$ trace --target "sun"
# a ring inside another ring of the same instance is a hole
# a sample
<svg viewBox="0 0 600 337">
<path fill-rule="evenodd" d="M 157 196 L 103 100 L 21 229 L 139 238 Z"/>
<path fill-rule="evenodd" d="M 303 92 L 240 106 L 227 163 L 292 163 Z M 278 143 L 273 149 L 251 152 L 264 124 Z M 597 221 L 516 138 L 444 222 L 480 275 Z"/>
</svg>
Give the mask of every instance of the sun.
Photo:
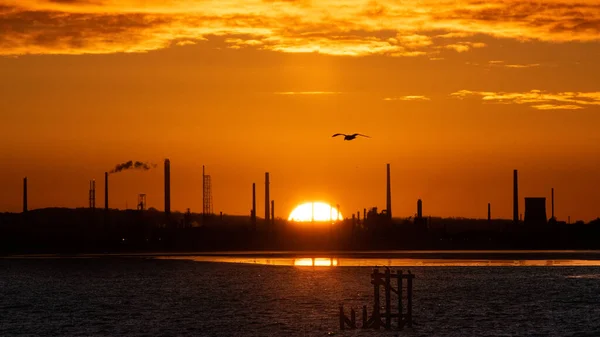
<svg viewBox="0 0 600 337">
<path fill-rule="evenodd" d="M 304 222 L 322 222 L 339 220 L 343 220 L 342 214 L 334 207 L 326 203 L 322 202 L 309 202 L 298 205 L 290 214 L 288 219 L 289 221 Z"/>
</svg>

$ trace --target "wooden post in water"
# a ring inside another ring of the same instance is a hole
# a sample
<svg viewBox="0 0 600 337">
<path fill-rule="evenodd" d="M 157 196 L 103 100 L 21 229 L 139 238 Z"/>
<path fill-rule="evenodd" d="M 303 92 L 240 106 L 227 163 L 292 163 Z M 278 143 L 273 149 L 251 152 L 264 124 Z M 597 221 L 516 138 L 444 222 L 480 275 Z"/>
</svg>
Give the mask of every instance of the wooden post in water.
<svg viewBox="0 0 600 337">
<path fill-rule="evenodd" d="M 339 322 L 340 330 L 344 330 L 345 329 L 344 322 L 344 312 L 343 307 L 341 304 L 339 307 Z"/>
<path fill-rule="evenodd" d="M 408 327 L 412 327 L 412 285 L 413 277 L 409 269 L 408 273 L 409 277 L 407 279 L 407 323 Z"/>
<path fill-rule="evenodd" d="M 363 307 L 362 317 L 363 325 L 362 323 L 362 328 L 364 329 L 368 328 L 367 323 L 368 319 L 367 318 L 367 307 L 365 304 Z"/>
<path fill-rule="evenodd" d="M 393 274 L 388 267 L 384 273 L 380 273 L 376 267 L 371 275 L 371 283 L 373 286 L 373 293 L 374 297 L 373 312 L 369 318 L 366 304 L 362 308 L 362 329 L 379 329 L 383 327 L 387 330 L 391 330 L 392 320 L 397 317 L 398 319 L 398 328 L 402 330 L 405 326 L 412 327 L 412 309 L 413 291 L 412 287 L 414 276 L 409 269 L 406 275 L 400 270 Z M 355 310 L 352 307 L 349 318 L 345 316 L 343 306 L 340 304 L 339 313 L 339 318 L 340 330 L 345 330 L 346 325 L 351 329 L 357 329 Z M 385 286 L 385 313 L 381 314 L 380 293 L 379 286 Z M 398 309 L 397 313 L 392 313 L 392 307 L 391 300 L 392 292 L 398 296 Z M 406 279 L 406 305 L 404 302 L 404 280 Z M 392 284 L 392 278 L 397 278 L 397 289 Z M 385 324 L 382 319 L 385 315 Z M 404 308 L 406 308 L 406 314 L 404 314 Z"/>
<path fill-rule="evenodd" d="M 379 273 L 378 269 L 374 269 L 373 275 L 374 295 L 374 310 L 372 318 L 373 318 L 373 326 L 376 330 L 380 328 L 381 319 L 380 314 L 380 297 L 379 288 L 380 278 L 381 274 Z"/>
<path fill-rule="evenodd" d="M 390 329 L 391 327 L 391 275 L 390 270 L 388 267 L 385 271 L 385 311 L 386 309 L 385 316 L 385 329 Z"/>
<path fill-rule="evenodd" d="M 397 271 L 397 275 L 398 295 L 398 329 L 402 329 L 404 325 L 403 318 L 403 303 L 402 299 L 403 293 L 403 273 L 400 269 L 400 271 Z"/>
</svg>

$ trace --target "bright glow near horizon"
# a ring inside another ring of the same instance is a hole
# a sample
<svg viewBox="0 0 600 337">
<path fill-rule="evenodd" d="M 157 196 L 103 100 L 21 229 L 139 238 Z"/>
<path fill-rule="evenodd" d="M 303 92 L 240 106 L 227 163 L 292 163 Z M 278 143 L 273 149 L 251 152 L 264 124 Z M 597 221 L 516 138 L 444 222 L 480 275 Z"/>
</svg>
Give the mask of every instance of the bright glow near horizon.
<svg viewBox="0 0 600 337">
<path fill-rule="evenodd" d="M 320 222 L 336 220 L 342 220 L 343 218 L 341 213 L 334 207 L 326 203 L 322 202 L 307 202 L 309 203 L 304 203 L 296 207 L 290 214 L 288 221 L 307 222 L 311 222 L 313 221 Z"/>
<path fill-rule="evenodd" d="M 338 265 L 338 261 L 337 259 L 327 258 L 300 258 L 294 260 L 294 266 L 302 266 L 325 267 L 329 267 L 334 266 L 334 267 Z"/>
</svg>

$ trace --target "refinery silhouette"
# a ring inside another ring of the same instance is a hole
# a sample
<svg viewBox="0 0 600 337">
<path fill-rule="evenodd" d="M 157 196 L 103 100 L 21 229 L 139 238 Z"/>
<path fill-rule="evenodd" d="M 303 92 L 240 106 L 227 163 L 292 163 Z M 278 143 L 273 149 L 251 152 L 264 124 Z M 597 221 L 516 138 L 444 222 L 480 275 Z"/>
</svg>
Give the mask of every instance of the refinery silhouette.
<svg viewBox="0 0 600 337">
<path fill-rule="evenodd" d="M 0 213 L 0 253 L 63 253 L 159 251 L 282 250 L 318 250 L 331 251 L 354 250 L 418 249 L 599 249 L 600 244 L 596 238 L 600 237 L 600 218 L 587 223 L 582 222 L 558 221 L 554 214 L 554 188 L 551 189 L 550 218 L 546 209 L 546 197 L 524 197 L 524 217 L 519 209 L 518 170 L 513 170 L 513 219 L 493 219 L 491 204 L 487 204 L 487 219 L 443 218 L 424 215 L 424 202 L 420 199 L 416 201 L 415 217 L 401 218 L 392 216 L 391 166 L 386 164 L 386 209 L 380 210 L 376 207 L 364 208 L 341 220 L 337 219 L 321 223 L 297 223 L 275 215 L 275 202 L 270 195 L 270 173 L 265 171 L 264 184 L 264 218 L 257 217 L 256 200 L 257 196 L 256 183 L 252 184 L 249 216 L 235 216 L 213 213 L 211 177 L 203 169 L 202 190 L 202 209 L 199 213 L 171 211 L 171 161 L 164 159 L 164 211 L 146 207 L 146 194 L 139 194 L 136 209 L 118 210 L 109 208 L 109 176 L 127 170 L 146 170 L 157 168 L 156 164 L 134 161 L 127 161 L 104 173 L 104 208 L 96 208 L 96 183 L 93 179 L 89 185 L 89 206 L 85 208 L 48 208 L 32 210 L 28 209 L 28 178 L 23 179 L 23 211 L 19 213 Z"/>
</svg>

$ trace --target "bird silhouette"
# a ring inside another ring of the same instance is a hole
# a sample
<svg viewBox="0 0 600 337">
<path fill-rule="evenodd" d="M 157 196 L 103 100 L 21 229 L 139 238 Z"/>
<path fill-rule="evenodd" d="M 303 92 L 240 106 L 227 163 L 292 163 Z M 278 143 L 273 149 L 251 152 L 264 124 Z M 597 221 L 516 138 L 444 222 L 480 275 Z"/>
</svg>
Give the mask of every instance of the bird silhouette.
<svg viewBox="0 0 600 337">
<path fill-rule="evenodd" d="M 358 136 L 366 137 L 367 138 L 372 138 L 369 136 L 365 135 L 357 133 L 356 133 L 349 135 L 344 134 L 340 133 L 337 133 L 332 136 L 333 137 L 340 136 L 344 136 L 344 140 L 345 140 L 349 141 L 354 139 Z"/>
</svg>

